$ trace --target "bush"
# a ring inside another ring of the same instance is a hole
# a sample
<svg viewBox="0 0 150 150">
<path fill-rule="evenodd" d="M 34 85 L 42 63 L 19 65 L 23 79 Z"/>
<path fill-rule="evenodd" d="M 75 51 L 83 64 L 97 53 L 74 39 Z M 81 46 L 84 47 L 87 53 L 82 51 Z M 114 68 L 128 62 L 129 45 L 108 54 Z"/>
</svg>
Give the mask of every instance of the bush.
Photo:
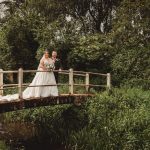
<svg viewBox="0 0 150 150">
<path fill-rule="evenodd" d="M 114 89 L 111 95 L 106 94 L 108 93 L 99 94 L 94 98 L 90 99 L 87 105 L 87 109 L 89 117 L 89 124 L 84 128 L 78 132 L 71 134 L 70 138 L 70 142 L 73 148 L 80 149 L 92 150 L 105 149 L 123 149 L 127 150 L 148 149 L 150 145 L 150 106 L 150 93 L 139 89 Z"/>
<path fill-rule="evenodd" d="M 134 87 L 141 88 L 145 90 L 149 90 L 150 88 L 150 80 L 148 79 L 144 79 L 138 78 L 140 79 L 134 78 L 129 80 L 124 80 L 124 82 L 123 86 L 130 87 Z"/>
<path fill-rule="evenodd" d="M 90 150 L 97 150 L 102 149 L 107 150 L 111 149 L 118 150 L 122 149 L 125 150 L 148 150 L 150 146 L 150 95 L 150 91 L 145 91 L 141 89 L 131 88 L 123 88 L 119 89 L 113 89 L 111 93 L 104 92 L 100 94 L 99 92 L 95 97 L 91 98 L 84 104 L 78 107 L 71 105 L 62 105 L 38 108 L 36 109 L 20 111 L 13 113 L 8 113 L 7 116 L 8 120 L 31 122 L 35 124 L 37 128 L 36 138 L 35 138 L 38 143 L 43 141 L 48 143 L 57 144 L 61 144 L 66 145 L 69 149 Z"/>
<path fill-rule="evenodd" d="M 88 120 L 87 117 L 86 110 L 83 109 L 83 107 L 77 107 L 73 105 L 55 105 L 57 106 L 40 107 L 40 108 L 25 110 L 8 113 L 5 114 L 5 122 L 16 122 L 14 123 L 20 122 L 24 123 L 29 122 L 34 125 L 35 125 L 35 134 L 33 138 L 35 140 L 39 143 L 43 142 L 51 144 L 65 144 L 71 132 L 75 132 L 81 129 L 86 125 Z"/>
<path fill-rule="evenodd" d="M 6 146 L 5 142 L 1 141 L 0 142 L 0 150 L 8 150 L 10 149 Z"/>
</svg>

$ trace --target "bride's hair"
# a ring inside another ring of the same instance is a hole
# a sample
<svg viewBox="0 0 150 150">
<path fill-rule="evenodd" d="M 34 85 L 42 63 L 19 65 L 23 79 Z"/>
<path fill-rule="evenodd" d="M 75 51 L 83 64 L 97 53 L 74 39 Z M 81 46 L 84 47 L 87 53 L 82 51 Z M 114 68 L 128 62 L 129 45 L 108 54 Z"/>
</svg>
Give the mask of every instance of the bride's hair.
<svg viewBox="0 0 150 150">
<path fill-rule="evenodd" d="M 47 48 L 44 52 L 44 54 L 47 53 L 49 53 L 49 50 Z"/>
<path fill-rule="evenodd" d="M 46 58 L 45 57 L 45 53 L 49 53 L 48 49 L 45 49 L 42 59 Z"/>
</svg>

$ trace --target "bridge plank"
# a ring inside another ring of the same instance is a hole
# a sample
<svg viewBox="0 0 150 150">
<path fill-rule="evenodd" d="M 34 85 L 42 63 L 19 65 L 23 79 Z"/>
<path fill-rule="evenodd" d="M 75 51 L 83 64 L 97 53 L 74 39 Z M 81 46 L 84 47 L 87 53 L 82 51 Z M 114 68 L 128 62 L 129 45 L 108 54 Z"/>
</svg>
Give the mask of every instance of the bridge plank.
<svg viewBox="0 0 150 150">
<path fill-rule="evenodd" d="M 72 94 L 74 95 L 68 94 L 63 94 L 63 95 L 52 97 L 54 96 L 46 97 L 33 98 L 29 99 L 24 99 L 20 101 L 21 100 L 7 101 L 0 101 L 0 113 L 8 112 L 13 111 L 25 109 L 39 107 L 52 105 L 65 104 L 75 104 L 76 102 L 80 103 L 86 100 L 87 98 L 93 96 L 90 94 Z"/>
</svg>

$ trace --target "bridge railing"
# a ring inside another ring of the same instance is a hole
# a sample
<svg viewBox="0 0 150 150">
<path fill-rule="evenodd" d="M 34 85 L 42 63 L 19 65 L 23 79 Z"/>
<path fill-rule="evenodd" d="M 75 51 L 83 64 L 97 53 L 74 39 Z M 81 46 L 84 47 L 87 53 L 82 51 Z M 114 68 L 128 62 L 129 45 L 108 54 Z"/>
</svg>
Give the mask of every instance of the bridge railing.
<svg viewBox="0 0 150 150">
<path fill-rule="evenodd" d="M 90 87 L 103 87 L 109 90 L 111 89 L 111 74 L 109 73 L 105 74 L 99 73 L 90 72 L 78 71 L 74 71 L 73 69 L 65 70 L 55 70 L 52 72 L 58 72 L 60 74 L 68 75 L 69 84 L 64 84 L 60 83 L 56 84 L 36 85 L 30 85 L 30 83 L 23 83 L 24 73 L 29 73 L 46 72 L 50 72 L 48 71 L 30 70 L 23 70 L 21 67 L 19 70 L 11 71 L 2 71 L 4 70 L 0 69 L 0 95 L 3 95 L 3 91 L 6 89 L 16 88 L 17 87 L 18 89 L 19 99 L 22 99 L 23 97 L 23 88 L 26 87 L 34 87 L 51 86 L 69 86 L 69 93 L 67 94 L 74 94 L 74 87 L 76 86 L 85 87 L 86 91 L 86 95 L 89 91 Z M 106 78 L 106 85 L 90 84 L 90 75 L 94 75 L 107 77 Z M 18 74 L 18 83 L 16 84 L 4 84 L 4 74 L 14 74 L 14 73 Z M 85 79 L 85 83 L 83 84 L 77 84 L 74 82 L 74 78 L 75 76 L 84 77 Z"/>
</svg>

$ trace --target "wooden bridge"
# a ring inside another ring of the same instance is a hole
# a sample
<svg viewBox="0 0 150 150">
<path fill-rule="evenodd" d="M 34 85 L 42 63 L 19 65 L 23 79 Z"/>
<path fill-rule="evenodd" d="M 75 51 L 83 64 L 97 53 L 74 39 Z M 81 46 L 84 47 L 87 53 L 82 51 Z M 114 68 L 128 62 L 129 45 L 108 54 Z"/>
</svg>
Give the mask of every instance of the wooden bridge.
<svg viewBox="0 0 150 150">
<path fill-rule="evenodd" d="M 110 73 L 104 74 L 91 72 L 77 71 L 72 70 L 74 69 L 64 70 L 56 70 L 53 72 L 57 72 L 60 74 L 67 75 L 68 77 L 69 82 L 64 84 L 65 83 L 60 83 L 53 85 L 52 84 L 31 86 L 30 83 L 24 83 L 23 81 L 25 72 L 26 73 L 46 72 L 48 72 L 49 71 L 29 70 L 23 70 L 21 67 L 19 70 L 11 71 L 4 71 L 0 68 L 0 95 L 4 95 L 5 90 L 17 88 L 18 90 L 18 99 L 10 101 L 6 100 L 0 100 L 0 113 L 1 113 L 18 110 L 29 108 L 52 105 L 61 104 L 69 104 L 73 103 L 77 105 L 81 104 L 81 102 L 85 101 L 88 97 L 94 96 L 90 92 L 90 88 L 98 87 L 102 87 L 107 89 L 108 90 L 112 89 L 111 88 L 111 77 Z M 62 93 L 58 96 L 42 97 L 38 97 L 34 98 L 26 99 L 23 98 L 23 88 L 26 87 L 31 87 L 50 86 L 57 86 L 66 86 L 70 87 L 68 93 Z M 4 76 L 9 74 L 17 74 L 18 79 L 18 83 L 16 84 L 4 84 Z M 100 77 L 101 76 L 105 77 L 106 83 L 105 85 L 91 84 L 90 83 L 90 78 L 92 75 Z M 77 86 L 85 88 L 85 92 L 83 93 L 77 94 L 75 90 L 75 86 Z M 74 78 L 77 77 L 83 77 L 84 79 L 84 83 L 80 84 L 75 83 Z"/>
</svg>

